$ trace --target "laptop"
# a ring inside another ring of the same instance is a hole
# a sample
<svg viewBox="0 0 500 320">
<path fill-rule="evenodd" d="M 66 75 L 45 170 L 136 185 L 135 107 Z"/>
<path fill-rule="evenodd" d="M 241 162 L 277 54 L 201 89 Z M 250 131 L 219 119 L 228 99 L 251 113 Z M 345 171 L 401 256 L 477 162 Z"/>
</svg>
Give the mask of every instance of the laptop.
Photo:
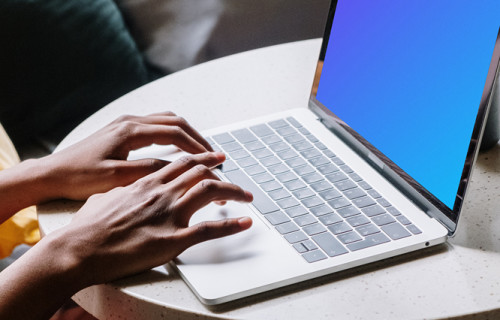
<svg viewBox="0 0 500 320">
<path fill-rule="evenodd" d="M 374 0 L 339 0 L 332 1 L 317 69 L 318 77 L 313 86 L 308 108 L 291 110 L 203 132 L 214 149 L 224 151 L 229 159 L 215 172 L 223 179 L 240 185 L 254 194 L 253 204 L 230 203 L 222 207 L 211 204 L 195 214 L 190 223 L 234 217 L 251 216 L 254 222 L 252 228 L 236 235 L 199 244 L 183 252 L 172 264 L 200 300 L 209 305 L 219 304 L 442 243 L 455 233 L 472 169 L 477 155 L 494 85 L 498 74 L 500 51 L 500 4 L 497 0 L 487 1 L 430 0 L 426 1 Z"/>
</svg>

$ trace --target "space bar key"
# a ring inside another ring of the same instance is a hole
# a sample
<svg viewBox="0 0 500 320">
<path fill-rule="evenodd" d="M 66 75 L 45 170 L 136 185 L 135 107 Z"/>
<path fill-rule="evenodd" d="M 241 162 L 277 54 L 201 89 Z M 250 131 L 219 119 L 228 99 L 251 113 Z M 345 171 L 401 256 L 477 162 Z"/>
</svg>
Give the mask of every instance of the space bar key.
<svg viewBox="0 0 500 320">
<path fill-rule="evenodd" d="M 265 214 L 279 210 L 279 207 L 258 187 L 245 173 L 240 170 L 233 171 L 227 172 L 223 174 L 233 183 L 249 191 L 253 194 L 254 199 L 252 203 L 262 214 Z"/>
</svg>

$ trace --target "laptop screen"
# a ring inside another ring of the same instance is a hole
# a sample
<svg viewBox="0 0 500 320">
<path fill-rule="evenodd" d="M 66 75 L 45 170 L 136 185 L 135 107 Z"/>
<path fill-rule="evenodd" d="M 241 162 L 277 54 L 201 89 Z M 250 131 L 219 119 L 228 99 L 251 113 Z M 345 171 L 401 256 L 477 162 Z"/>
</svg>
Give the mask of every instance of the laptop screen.
<svg viewBox="0 0 500 320">
<path fill-rule="evenodd" d="M 338 0 L 333 20 L 316 99 L 376 148 L 450 210 L 454 208 L 466 158 L 500 26 L 500 0 L 424 0 L 412 1 L 390 0 Z"/>
</svg>

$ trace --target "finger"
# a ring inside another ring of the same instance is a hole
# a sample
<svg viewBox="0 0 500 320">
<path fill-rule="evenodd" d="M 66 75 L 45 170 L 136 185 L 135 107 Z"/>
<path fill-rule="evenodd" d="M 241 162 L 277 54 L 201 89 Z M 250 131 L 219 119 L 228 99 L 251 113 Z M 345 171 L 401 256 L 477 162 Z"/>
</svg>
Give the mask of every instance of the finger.
<svg viewBox="0 0 500 320">
<path fill-rule="evenodd" d="M 187 152 L 195 154 L 206 152 L 212 149 L 208 149 L 180 127 L 176 126 L 153 125 L 149 124 L 135 123 L 135 127 L 130 136 L 129 142 L 127 146 L 128 150 L 135 150 L 153 144 L 168 145 L 172 144 Z"/>
<path fill-rule="evenodd" d="M 177 116 L 172 113 L 168 112 L 166 113 L 162 113 L 141 117 L 137 117 L 132 120 L 138 123 L 145 124 L 154 125 L 175 126 L 180 128 L 183 130 L 195 140 L 202 145 L 209 151 L 213 151 L 213 150 L 209 143 L 202 137 L 200 133 L 191 126 L 184 118 Z"/>
<path fill-rule="evenodd" d="M 226 219 L 218 221 L 211 221 L 203 222 L 187 228 L 183 230 L 181 237 L 185 242 L 186 248 L 201 242 L 231 235 L 245 230 L 251 227 L 253 221 L 248 217 L 244 217 L 240 218 Z"/>
<path fill-rule="evenodd" d="M 230 200 L 244 202 L 251 202 L 253 199 L 253 195 L 249 192 L 236 185 L 223 181 L 206 179 L 201 181 L 191 188 L 175 202 L 176 211 L 182 214 L 179 221 L 187 226 L 190 218 L 198 210 L 212 202 L 219 201 L 226 201 Z"/>
<path fill-rule="evenodd" d="M 198 164 L 191 169 L 183 173 L 176 178 L 168 184 L 168 193 L 175 193 L 176 198 L 180 198 L 187 192 L 196 185 L 202 181 L 220 181 L 218 176 L 208 167 L 200 164 Z"/>
<path fill-rule="evenodd" d="M 141 159 L 139 160 L 128 161 L 120 160 L 111 160 L 110 162 L 113 168 L 115 175 L 119 180 L 117 185 L 124 186 L 130 184 L 141 178 L 158 171 L 171 163 L 165 160 L 157 159 Z"/>
<path fill-rule="evenodd" d="M 163 183 L 166 183 L 175 179 L 182 174 L 190 170 L 198 165 L 203 165 L 209 168 L 213 168 L 225 161 L 225 155 L 220 152 L 207 152 L 202 154 L 190 155 L 184 156 L 175 161 L 170 164 L 164 169 L 158 172 L 158 174 L 153 178 L 158 179 Z"/>
</svg>

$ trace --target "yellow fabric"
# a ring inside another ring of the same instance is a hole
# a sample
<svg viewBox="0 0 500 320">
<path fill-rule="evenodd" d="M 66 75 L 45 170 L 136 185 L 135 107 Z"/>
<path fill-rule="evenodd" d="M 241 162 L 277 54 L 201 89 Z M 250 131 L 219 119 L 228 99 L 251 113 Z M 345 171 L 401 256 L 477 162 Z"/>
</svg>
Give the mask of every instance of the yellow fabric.
<svg viewBox="0 0 500 320">
<path fill-rule="evenodd" d="M 24 244 L 32 245 L 40 240 L 40 235 L 35 206 L 22 210 L 0 225 L 0 259 L 9 256 L 17 245 L 25 243 Z M 0 123 L 0 170 L 2 170 L 12 166 L 20 162 L 19 157 L 13 145 Z"/>
</svg>

